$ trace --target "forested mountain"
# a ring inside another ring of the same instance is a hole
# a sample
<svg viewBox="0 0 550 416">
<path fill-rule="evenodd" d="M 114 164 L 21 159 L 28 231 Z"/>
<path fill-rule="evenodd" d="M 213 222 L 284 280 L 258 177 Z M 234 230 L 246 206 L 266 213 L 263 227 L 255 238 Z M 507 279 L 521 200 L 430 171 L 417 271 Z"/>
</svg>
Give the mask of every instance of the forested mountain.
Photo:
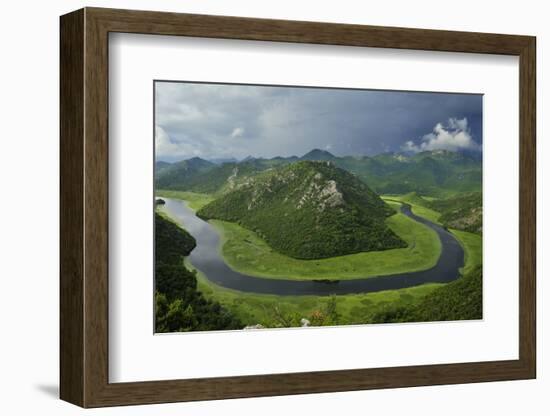
<svg viewBox="0 0 550 416">
<path fill-rule="evenodd" d="M 245 177 L 256 174 L 262 170 L 266 170 L 266 166 L 260 165 L 254 160 L 238 163 L 234 162 L 218 165 L 199 158 L 195 158 L 173 164 L 168 168 L 157 170 L 156 174 L 155 185 L 157 189 L 175 190 L 182 191 L 192 191 L 202 193 L 214 193 L 222 191 L 225 188 L 231 189 L 233 184 Z"/>
<path fill-rule="evenodd" d="M 268 169 L 290 164 L 300 160 L 330 161 L 339 167 L 356 175 L 379 194 L 388 193 L 402 194 L 415 191 L 425 195 L 444 197 L 461 192 L 481 192 L 482 167 L 480 155 L 446 151 L 442 150 L 422 152 L 412 155 L 407 155 L 396 153 L 387 153 L 374 156 L 353 156 L 337 157 L 326 151 L 318 149 L 314 149 L 301 157 L 276 157 L 269 159 L 248 157 L 240 162 L 231 162 L 218 165 L 199 158 L 192 159 L 167 165 L 156 165 L 156 188 L 164 189 L 213 193 L 227 191 L 228 182 L 246 180 L 248 176 L 257 174 Z"/>
<path fill-rule="evenodd" d="M 200 158 L 196 157 L 167 165 L 166 162 L 157 162 L 155 169 L 156 177 L 155 179 L 157 187 L 171 189 L 176 184 L 184 184 L 188 183 L 198 176 L 216 168 L 216 164 Z"/>
<path fill-rule="evenodd" d="M 385 225 L 385 218 L 394 212 L 366 184 L 353 175 L 329 162 L 301 161 L 263 172 L 237 184 L 230 190 L 198 211 L 197 215 L 205 219 L 217 219 L 235 222 L 255 232 L 276 250 L 293 257 L 304 259 L 315 259 L 373 250 L 381 250 L 407 246 L 404 242 Z"/>
<path fill-rule="evenodd" d="M 176 332 L 200 330 L 239 329 L 243 327 L 242 323 L 218 303 L 207 299 L 197 289 L 197 284 L 195 272 L 190 271 L 184 266 L 183 257 L 189 255 L 196 245 L 196 241 L 189 233 L 170 221 L 156 213 L 155 219 L 155 332 Z"/>
<path fill-rule="evenodd" d="M 318 161 L 330 161 L 335 159 L 336 157 L 332 154 L 330 152 L 318 149 L 314 149 L 304 155 L 300 158 L 301 160 Z"/>
<path fill-rule="evenodd" d="M 171 166 L 171 164 L 167 162 L 161 161 L 157 161 L 155 164 L 155 173 L 158 173 L 163 170 Z"/>
<path fill-rule="evenodd" d="M 440 196 L 460 192 L 481 190 L 482 165 L 481 160 L 473 155 L 442 150 L 422 152 L 412 155 L 406 155 L 395 153 L 388 153 L 370 157 L 346 157 L 335 160 L 337 165 L 357 175 L 379 193 L 392 193 L 401 194 L 415 191 L 425 195 Z"/>
</svg>

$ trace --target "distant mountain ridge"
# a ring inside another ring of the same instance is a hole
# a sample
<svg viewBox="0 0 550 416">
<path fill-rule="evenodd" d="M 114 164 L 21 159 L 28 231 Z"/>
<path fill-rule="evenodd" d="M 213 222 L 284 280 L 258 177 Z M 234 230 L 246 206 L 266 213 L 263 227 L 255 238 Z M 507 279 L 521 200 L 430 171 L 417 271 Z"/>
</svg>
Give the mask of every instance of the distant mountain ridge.
<svg viewBox="0 0 550 416">
<path fill-rule="evenodd" d="M 337 157 L 327 151 L 319 149 L 314 149 L 312 150 L 301 157 L 300 160 L 321 161 L 328 161 L 333 160 Z"/>
<path fill-rule="evenodd" d="M 262 172 L 249 178 L 199 210 L 197 215 L 205 219 L 217 219 L 235 222 L 255 232 L 276 250 L 292 257 L 304 259 L 317 259 L 367 251 L 403 247 L 407 245 L 385 223 L 385 219 L 394 212 L 366 184 L 350 173 L 327 161 L 300 161 Z"/>
<path fill-rule="evenodd" d="M 192 158 L 169 164 L 166 162 L 157 162 L 155 174 L 155 184 L 157 188 L 178 189 L 173 187 L 181 186 L 177 184 L 185 184 L 185 187 L 193 186 L 195 178 L 217 167 L 216 164 L 198 157 L 194 157 Z"/>
<path fill-rule="evenodd" d="M 425 195 L 446 196 L 461 192 L 481 192 L 482 162 L 479 154 L 441 150 L 422 152 L 410 155 L 399 153 L 385 153 L 374 156 L 336 156 L 326 150 L 314 149 L 299 158 L 295 156 L 287 157 L 275 157 L 271 159 L 248 157 L 238 162 L 213 163 L 197 157 L 176 163 L 156 162 L 156 188 L 165 189 L 213 193 L 226 191 L 230 178 L 233 183 L 247 179 L 247 177 L 272 168 L 297 162 L 299 160 L 329 161 L 355 175 L 380 194 L 418 192 Z"/>
<path fill-rule="evenodd" d="M 233 157 L 228 157 L 224 158 L 212 158 L 207 160 L 218 165 L 220 165 L 226 163 L 231 163 L 238 162 L 238 159 L 237 159 Z"/>
</svg>

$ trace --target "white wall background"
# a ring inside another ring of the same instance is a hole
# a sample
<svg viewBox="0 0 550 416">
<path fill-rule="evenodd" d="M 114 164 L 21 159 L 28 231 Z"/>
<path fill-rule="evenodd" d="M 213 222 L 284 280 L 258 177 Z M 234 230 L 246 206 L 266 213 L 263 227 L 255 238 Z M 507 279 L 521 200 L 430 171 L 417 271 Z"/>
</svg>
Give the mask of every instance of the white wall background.
<svg viewBox="0 0 550 416">
<path fill-rule="evenodd" d="M 547 393 L 550 387 L 550 361 L 544 356 L 549 332 L 542 329 L 549 311 L 544 304 L 550 297 L 544 276 L 550 262 L 543 258 L 544 248 L 550 237 L 550 225 L 540 214 L 549 208 L 548 192 L 542 192 L 550 171 L 541 165 L 550 162 L 550 147 L 543 139 L 544 102 L 550 101 L 550 86 L 544 74 L 550 70 L 545 64 L 550 52 L 550 34 L 544 2 L 532 0 L 482 2 L 467 0 L 444 7 L 440 1 L 417 1 L 397 0 L 369 4 L 352 0 L 326 1 L 269 0 L 260 2 L 251 0 L 234 0 L 223 2 L 212 0 L 160 0 L 82 1 L 54 0 L 47 2 L 5 2 L 0 15 L 1 44 L 0 83 L 0 118 L 2 122 L 0 160 L 0 183 L 4 198 L 0 208 L 0 276 L 2 283 L 0 294 L 1 343 L 0 348 L 0 409 L 2 414 L 45 414 L 66 415 L 79 414 L 83 410 L 58 400 L 58 145 L 58 42 L 58 16 L 84 6 L 96 6 L 303 20 L 536 35 L 538 39 L 538 164 L 539 168 L 538 271 L 539 351 L 538 380 L 344 393 L 118 408 L 87 411 L 88 414 L 119 415 L 187 415 L 237 414 L 244 415 L 315 414 L 319 415 L 380 413 L 413 415 L 516 414 L 543 415 L 549 411 Z"/>
</svg>

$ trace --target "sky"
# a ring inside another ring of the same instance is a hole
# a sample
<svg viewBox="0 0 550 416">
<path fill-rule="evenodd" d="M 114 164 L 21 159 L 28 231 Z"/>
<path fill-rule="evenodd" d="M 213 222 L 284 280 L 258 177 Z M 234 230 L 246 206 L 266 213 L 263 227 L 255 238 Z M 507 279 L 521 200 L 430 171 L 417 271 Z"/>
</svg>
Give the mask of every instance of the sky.
<svg viewBox="0 0 550 416">
<path fill-rule="evenodd" d="M 171 162 L 196 157 L 208 159 L 235 158 L 239 160 L 248 156 L 269 158 L 277 156 L 300 156 L 315 148 L 326 150 L 337 156 L 374 155 L 389 152 L 414 152 L 443 149 L 456 151 L 463 150 L 481 152 L 482 136 L 482 95 L 317 88 L 192 83 L 157 81 L 155 85 L 155 137 L 156 159 Z"/>
</svg>

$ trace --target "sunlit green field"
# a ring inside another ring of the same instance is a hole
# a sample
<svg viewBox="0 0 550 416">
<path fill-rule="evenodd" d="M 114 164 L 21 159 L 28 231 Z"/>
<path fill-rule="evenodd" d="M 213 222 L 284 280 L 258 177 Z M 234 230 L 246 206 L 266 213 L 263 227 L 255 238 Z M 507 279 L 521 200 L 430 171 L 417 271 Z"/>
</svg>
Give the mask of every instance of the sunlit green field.
<svg viewBox="0 0 550 416">
<path fill-rule="evenodd" d="M 338 325 L 355 324 L 368 324 L 376 314 L 389 308 L 396 308 L 416 303 L 426 295 L 444 284 L 426 284 L 414 287 L 396 290 L 354 295 L 340 295 L 335 297 L 305 296 L 281 296 L 244 293 L 224 288 L 214 284 L 208 280 L 199 271 L 198 276 L 198 287 L 208 298 L 216 300 L 234 313 L 244 322 L 251 324 L 260 324 L 266 327 L 274 328 L 279 327 L 300 326 L 300 321 L 303 317 L 311 321 L 315 317 L 322 319 L 330 319 L 326 316 L 330 308 L 330 300 L 334 302 Z M 460 231 L 452 230 L 463 245 L 466 255 L 464 272 L 471 270 L 477 265 L 481 264 L 481 237 L 475 234 Z M 326 325 L 326 322 L 313 322 L 312 325 Z"/>
<path fill-rule="evenodd" d="M 468 232 L 451 229 L 450 231 L 455 235 L 461 244 L 465 252 L 465 264 L 463 272 L 467 273 L 472 270 L 478 265 L 482 264 L 482 236 Z"/>
<path fill-rule="evenodd" d="M 433 223 L 440 224 L 439 219 L 440 213 L 428 208 L 423 206 L 413 199 L 408 198 L 407 195 L 382 195 L 381 198 L 387 202 L 396 201 L 404 202 L 411 205 L 411 209 L 414 214 L 425 218 L 433 222 Z"/>
<path fill-rule="evenodd" d="M 368 324 L 375 314 L 389 307 L 394 307 L 414 303 L 442 284 L 427 284 L 405 289 L 353 295 L 325 296 L 282 296 L 245 293 L 224 288 L 214 284 L 206 279 L 200 272 L 197 276 L 199 290 L 208 298 L 214 299 L 219 302 L 243 321 L 250 325 L 259 324 L 269 328 L 300 326 L 302 318 L 308 319 L 312 325 L 327 325 Z M 334 302 L 334 311 L 331 315 L 330 301 Z"/>
<path fill-rule="evenodd" d="M 178 191 L 164 190 L 156 190 L 156 196 L 161 197 L 183 200 L 187 202 L 190 208 L 196 211 L 213 200 L 215 200 L 213 196 L 206 194 L 197 193 L 191 192 Z"/>
</svg>

